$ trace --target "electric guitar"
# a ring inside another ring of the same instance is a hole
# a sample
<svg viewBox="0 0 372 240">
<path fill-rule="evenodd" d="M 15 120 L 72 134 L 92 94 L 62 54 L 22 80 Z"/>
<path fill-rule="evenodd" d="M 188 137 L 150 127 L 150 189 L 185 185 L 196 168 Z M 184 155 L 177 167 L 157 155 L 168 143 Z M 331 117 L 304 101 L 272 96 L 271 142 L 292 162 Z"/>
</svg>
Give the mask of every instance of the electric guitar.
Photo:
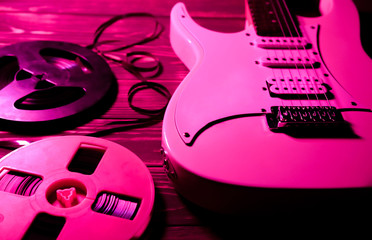
<svg viewBox="0 0 372 240">
<path fill-rule="evenodd" d="M 174 51 L 190 71 L 176 90 L 167 108 L 163 122 L 162 145 L 166 169 L 177 191 L 186 198 L 203 207 L 223 212 L 238 211 L 248 205 L 254 204 L 269 196 L 276 199 L 279 195 L 265 195 L 269 191 L 312 190 L 367 188 L 372 186 L 372 62 L 361 46 L 358 13 L 351 0 L 320 0 L 318 17 L 296 16 L 284 0 L 246 0 L 245 30 L 234 33 L 221 33 L 203 28 L 191 19 L 183 3 L 178 3 L 172 8 L 170 39 Z"/>
</svg>

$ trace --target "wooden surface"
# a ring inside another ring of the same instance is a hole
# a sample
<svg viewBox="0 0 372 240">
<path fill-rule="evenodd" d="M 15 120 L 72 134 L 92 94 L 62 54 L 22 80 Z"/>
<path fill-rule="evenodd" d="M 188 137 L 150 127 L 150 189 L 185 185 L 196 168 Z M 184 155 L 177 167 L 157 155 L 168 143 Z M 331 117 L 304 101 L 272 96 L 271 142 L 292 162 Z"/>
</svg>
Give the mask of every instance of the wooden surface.
<svg viewBox="0 0 372 240">
<path fill-rule="evenodd" d="M 180 61 L 173 52 L 169 42 L 169 16 L 171 8 L 178 0 L 93 0 L 89 1 L 67 0 L 63 1 L 45 0 L 0 0 L 0 47 L 15 43 L 30 40 L 48 40 L 67 41 L 84 46 L 92 43 L 94 30 L 102 23 L 114 15 L 135 12 L 147 12 L 155 15 L 161 23 L 165 26 L 165 30 L 159 39 L 145 45 L 135 47 L 129 50 L 142 50 L 150 52 L 158 57 L 164 66 L 163 74 L 151 81 L 163 84 L 172 93 L 189 71 Z M 162 158 L 160 154 L 161 140 L 161 121 L 154 125 L 110 134 L 102 138 L 116 142 L 128 148 L 136 154 L 146 163 L 153 177 L 156 188 L 156 199 L 154 213 L 149 226 L 144 235 L 144 239 L 224 239 L 249 238 L 255 231 L 263 235 L 269 234 L 272 229 L 266 229 L 262 227 L 270 222 L 272 226 L 281 221 L 282 216 L 278 216 L 268 219 L 264 216 L 247 216 L 243 219 L 238 220 L 232 217 L 211 213 L 197 208 L 180 197 L 175 191 L 165 173 L 162 166 Z M 244 19 L 244 0 L 217 1 L 205 0 L 185 0 L 188 9 L 197 22 L 204 26 L 217 31 L 232 32 L 243 29 Z M 132 110 L 128 105 L 127 94 L 130 87 L 139 81 L 132 75 L 115 63 L 109 62 L 119 84 L 118 95 L 113 105 L 104 115 L 85 124 L 53 135 L 86 134 L 106 128 L 105 124 L 115 121 L 125 119 L 146 117 Z M 129 42 L 135 38 L 134 33 L 143 34 L 148 26 L 141 20 L 133 20 L 110 31 L 106 36 L 110 39 L 120 39 Z M 150 92 L 145 92 L 136 100 L 144 107 L 154 108 L 164 105 L 164 99 Z M 20 140 L 35 141 L 51 135 L 33 136 L 12 133 L 7 131 L 0 131 L 1 140 Z M 358 8 L 363 9 L 364 18 L 369 19 L 366 14 L 370 12 L 371 8 L 367 1 L 357 1 Z M 286 225 L 281 231 L 291 231 L 292 226 Z M 6 149 L 0 149 L 1 156 L 10 151 Z M 366 40 L 370 39 L 368 33 L 362 32 Z"/>
</svg>

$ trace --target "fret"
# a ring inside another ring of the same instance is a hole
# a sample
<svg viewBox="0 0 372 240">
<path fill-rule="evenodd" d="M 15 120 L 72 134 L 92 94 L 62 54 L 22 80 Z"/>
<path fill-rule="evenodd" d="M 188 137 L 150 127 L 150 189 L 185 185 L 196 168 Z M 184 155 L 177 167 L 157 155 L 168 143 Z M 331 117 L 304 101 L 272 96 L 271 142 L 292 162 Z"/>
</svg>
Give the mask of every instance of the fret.
<svg viewBox="0 0 372 240">
<path fill-rule="evenodd" d="M 302 37 L 298 22 L 294 14 L 292 14 L 288 11 L 292 10 L 288 8 L 283 0 L 248 0 L 248 5 L 250 10 L 254 25 L 257 35 L 262 36 L 289 37 Z"/>
</svg>

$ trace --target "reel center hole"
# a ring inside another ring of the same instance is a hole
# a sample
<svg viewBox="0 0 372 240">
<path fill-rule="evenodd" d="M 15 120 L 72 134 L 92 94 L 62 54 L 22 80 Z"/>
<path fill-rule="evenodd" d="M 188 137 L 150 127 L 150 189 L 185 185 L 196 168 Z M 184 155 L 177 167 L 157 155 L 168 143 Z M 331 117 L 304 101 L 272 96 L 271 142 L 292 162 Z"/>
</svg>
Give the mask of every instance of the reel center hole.
<svg viewBox="0 0 372 240">
<path fill-rule="evenodd" d="M 47 189 L 46 193 L 46 197 L 49 203 L 55 207 L 66 208 L 72 207 L 77 205 L 83 201 L 86 197 L 87 190 L 84 184 L 74 179 L 64 179 L 54 183 Z"/>
</svg>

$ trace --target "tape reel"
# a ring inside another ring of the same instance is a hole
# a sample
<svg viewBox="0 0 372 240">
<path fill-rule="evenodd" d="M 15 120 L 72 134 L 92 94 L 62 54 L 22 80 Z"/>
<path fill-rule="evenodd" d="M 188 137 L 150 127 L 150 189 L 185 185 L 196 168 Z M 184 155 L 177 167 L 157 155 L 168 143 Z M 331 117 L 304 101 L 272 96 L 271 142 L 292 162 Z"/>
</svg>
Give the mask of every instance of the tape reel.
<svg viewBox="0 0 372 240">
<path fill-rule="evenodd" d="M 83 136 L 65 136 L 48 138 L 18 149 L 3 157 L 0 162 L 0 230 L 2 238 L 7 239 L 128 239 L 140 237 L 149 223 L 154 203 L 154 186 L 152 178 L 146 166 L 136 155 L 120 145 L 103 139 Z"/>
<path fill-rule="evenodd" d="M 87 48 L 72 43 L 52 41 L 31 41 L 29 42 L 22 42 L 7 46 L 0 49 L 0 109 L 0 119 L 23 123 L 38 123 L 62 119 L 82 112 L 92 107 L 105 97 L 114 85 L 114 76 L 108 64 L 98 55 Z"/>
</svg>

